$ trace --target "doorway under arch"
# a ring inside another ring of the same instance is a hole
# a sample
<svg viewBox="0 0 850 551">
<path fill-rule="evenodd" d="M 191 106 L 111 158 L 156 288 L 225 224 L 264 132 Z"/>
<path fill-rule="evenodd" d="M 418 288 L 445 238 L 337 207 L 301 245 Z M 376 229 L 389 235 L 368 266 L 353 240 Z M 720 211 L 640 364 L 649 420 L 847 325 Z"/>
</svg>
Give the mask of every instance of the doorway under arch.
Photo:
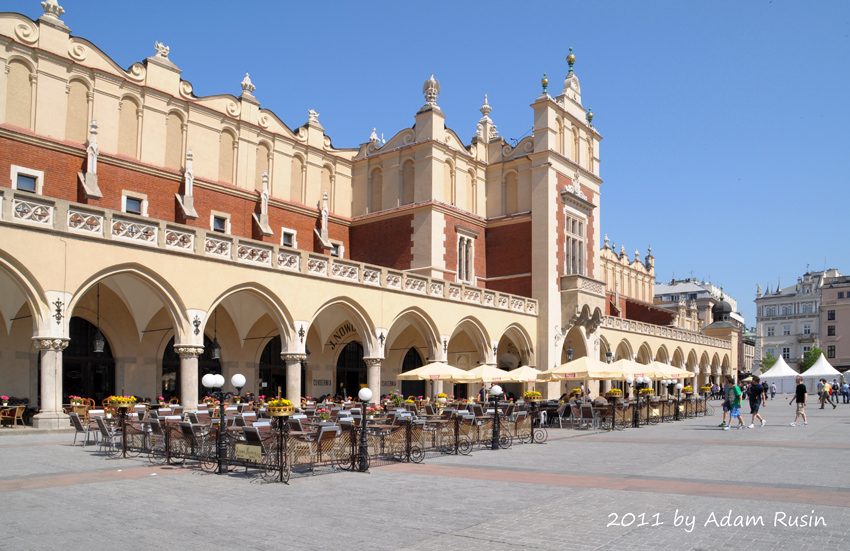
<svg viewBox="0 0 850 551">
<path fill-rule="evenodd" d="M 96 405 L 100 405 L 103 399 L 115 394 L 115 363 L 108 340 L 104 337 L 105 344 L 103 353 L 95 353 L 93 343 L 97 330 L 96 326 L 81 317 L 72 317 L 69 324 L 69 334 L 70 340 L 67 348 L 63 353 L 63 403 L 68 403 L 68 396 L 73 395 L 94 399 Z M 126 389 L 130 394 L 134 389 Z"/>
<path fill-rule="evenodd" d="M 270 340 L 264 348 L 259 361 L 259 389 L 258 394 L 270 397 L 278 396 L 286 397 L 286 362 L 281 358 L 282 340 L 279 335 Z M 300 392 L 301 396 L 306 396 L 306 387 L 305 362 L 301 362 L 300 366 L 301 372 L 301 387 Z"/>
<path fill-rule="evenodd" d="M 403 361 L 401 372 L 403 373 L 424 366 L 421 356 L 415 347 L 411 347 L 406 354 Z M 426 392 L 426 381 L 401 381 L 401 391 L 404 396 L 425 396 Z"/>
<path fill-rule="evenodd" d="M 337 360 L 336 373 L 337 393 L 346 397 L 358 395 L 359 391 L 367 382 L 367 374 L 366 365 L 364 359 L 364 350 L 362 344 L 356 341 L 352 341 L 345 345 Z"/>
</svg>

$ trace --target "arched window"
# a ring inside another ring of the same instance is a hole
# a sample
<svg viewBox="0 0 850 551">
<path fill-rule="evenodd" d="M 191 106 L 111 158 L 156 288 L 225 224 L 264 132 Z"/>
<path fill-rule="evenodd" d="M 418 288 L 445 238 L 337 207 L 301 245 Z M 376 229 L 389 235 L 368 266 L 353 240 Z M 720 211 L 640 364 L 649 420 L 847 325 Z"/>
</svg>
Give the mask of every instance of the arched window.
<svg viewBox="0 0 850 551">
<path fill-rule="evenodd" d="M 411 347 L 406 354 L 403 361 L 401 372 L 404 373 L 423 366 L 424 365 L 421 357 L 415 347 Z M 426 381 L 401 381 L 401 391 L 404 396 L 424 396 L 426 391 Z"/>
<path fill-rule="evenodd" d="M 577 130 L 573 129 L 572 136 L 572 140 L 570 158 L 573 161 L 578 164 L 579 163 L 580 141 L 579 135 Z"/>
<path fill-rule="evenodd" d="M 371 185 L 370 192 L 370 201 L 369 212 L 378 212 L 382 210 L 383 178 L 382 171 L 379 167 L 372 171 L 370 181 Z"/>
<path fill-rule="evenodd" d="M 30 77 L 32 72 L 27 64 L 17 60 L 11 60 L 7 66 L 6 123 L 31 130 L 32 98 L 32 83 Z"/>
<path fill-rule="evenodd" d="M 414 163 L 411 159 L 404 162 L 402 169 L 402 176 L 401 180 L 402 186 L 400 197 L 402 205 L 411 204 L 414 202 L 415 196 L 415 172 Z"/>
<path fill-rule="evenodd" d="M 219 173 L 218 177 L 220 181 L 233 183 L 234 161 L 236 141 L 234 135 L 227 131 L 223 131 L 220 136 L 219 167 Z"/>
<path fill-rule="evenodd" d="M 262 142 L 257 148 L 256 157 L 255 184 L 254 189 L 261 192 L 263 188 L 263 172 L 269 172 L 269 177 L 271 180 L 270 165 L 271 152 L 269 146 Z"/>
<path fill-rule="evenodd" d="M 69 346 L 62 354 L 63 372 L 62 377 L 63 402 L 67 403 L 68 396 L 72 395 L 94 399 L 96 406 L 100 406 L 103 399 L 115 394 L 115 363 L 108 340 L 104 336 L 105 344 L 103 353 L 98 354 L 94 352 L 93 343 L 97 330 L 96 326 L 79 317 L 72 317 L 69 326 Z M 125 392 L 129 394 L 135 394 L 135 389 L 126 387 Z"/>
<path fill-rule="evenodd" d="M 455 205 L 457 204 L 454 176 L 454 171 L 450 162 L 444 162 L 444 202 L 448 204 Z"/>
<path fill-rule="evenodd" d="M 178 170 L 182 168 L 184 156 L 183 151 L 183 120 L 177 113 L 170 113 L 166 119 L 166 138 L 165 167 L 172 168 Z"/>
<path fill-rule="evenodd" d="M 336 373 L 337 393 L 346 396 L 357 396 L 361 387 L 367 383 L 366 372 L 366 366 L 363 359 L 364 353 L 363 347 L 359 342 L 353 341 L 345 345 L 338 358 Z"/>
<path fill-rule="evenodd" d="M 333 178 L 333 171 L 329 165 L 325 165 L 322 169 L 321 176 L 321 180 L 320 199 L 323 197 L 325 192 L 327 192 L 328 198 L 328 210 L 332 212 L 334 211 L 334 201 Z"/>
<path fill-rule="evenodd" d="M 295 202 L 304 203 L 303 191 L 304 165 L 302 158 L 296 155 L 292 158 L 290 180 L 290 200 Z"/>
<path fill-rule="evenodd" d="M 119 115 L 118 153 L 132 157 L 137 157 L 139 117 L 139 106 L 134 99 L 126 97 L 120 102 Z"/>
<path fill-rule="evenodd" d="M 79 143 L 86 143 L 88 139 L 88 88 L 84 83 L 78 80 L 72 80 L 69 85 L 68 92 L 68 103 L 66 117 L 66 124 L 65 139 L 71 141 Z"/>
</svg>

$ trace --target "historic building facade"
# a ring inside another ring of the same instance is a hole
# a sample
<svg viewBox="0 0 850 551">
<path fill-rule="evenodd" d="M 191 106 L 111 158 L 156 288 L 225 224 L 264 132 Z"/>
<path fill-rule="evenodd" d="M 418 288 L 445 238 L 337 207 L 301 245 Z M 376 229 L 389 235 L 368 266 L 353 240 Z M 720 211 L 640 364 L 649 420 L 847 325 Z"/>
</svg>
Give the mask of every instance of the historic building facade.
<svg viewBox="0 0 850 551">
<path fill-rule="evenodd" d="M 756 362 L 760 365 L 761 359 L 768 354 L 778 357 L 782 356 L 791 367 L 796 369 L 803 356 L 813 347 L 821 347 L 823 335 L 820 331 L 821 319 L 821 290 L 827 278 L 838 278 L 841 274 L 835 268 L 826 271 L 806 272 L 793 286 L 782 288 L 780 284 L 772 292 L 769 285 L 763 294 L 759 284 L 755 301 L 757 315 L 756 338 Z"/>
<path fill-rule="evenodd" d="M 819 331 L 821 338 L 821 347 L 831 365 L 840 371 L 844 372 L 850 369 L 850 341 L 842 335 L 850 335 L 850 276 L 836 276 L 825 278 L 821 293 L 821 303 Z"/>
<path fill-rule="evenodd" d="M 424 103 L 414 115 L 414 125 L 381 142 L 375 134 L 357 148 L 336 148 L 312 109 L 303 125 L 293 129 L 260 104 L 261 95 L 246 74 L 239 95 L 196 96 L 164 45 L 156 43 L 155 54 L 124 70 L 88 40 L 72 36 L 57 1 L 49 0 L 37 22 L 18 14 L 0 13 L 0 91 L 0 176 L 0 236 L 0 372 L 4 393 L 27 398 L 39 407 L 37 426 L 57 426 L 64 422 L 61 406 L 72 393 L 100 398 L 121 391 L 142 396 L 176 396 L 191 409 L 203 392 L 198 382 L 205 372 L 247 375 L 246 392 L 287 395 L 355 394 L 365 384 L 377 395 L 399 388 L 396 375 L 435 359 L 467 369 L 486 362 L 506 369 L 525 364 L 547 369 L 564 361 L 568 347 L 578 356 L 616 350 L 643 360 L 662 358 L 704 375 L 733 368 L 729 342 L 670 324 L 667 318 L 626 315 L 651 307 L 654 273 L 618 258 L 621 268 L 635 270 L 634 285 L 614 290 L 616 311 L 611 306 L 612 251 L 600 244 L 599 134 L 583 106 L 572 53 L 563 89 L 555 98 L 544 91 L 532 102 L 533 134 L 512 147 L 497 132 L 486 96 L 475 135 L 467 145 L 448 125 L 438 102 L 440 82 L 432 76 L 423 84 Z M 440 384 L 406 383 L 400 387 L 408 395 L 440 390 Z M 557 383 L 540 388 L 557 396 Z"/>
</svg>

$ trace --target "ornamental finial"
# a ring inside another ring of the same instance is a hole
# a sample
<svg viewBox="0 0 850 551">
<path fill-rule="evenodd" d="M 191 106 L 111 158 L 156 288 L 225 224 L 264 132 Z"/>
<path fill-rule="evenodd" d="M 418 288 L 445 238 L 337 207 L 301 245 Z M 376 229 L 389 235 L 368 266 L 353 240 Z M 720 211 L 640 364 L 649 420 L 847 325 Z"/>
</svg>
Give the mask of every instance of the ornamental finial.
<svg viewBox="0 0 850 551">
<path fill-rule="evenodd" d="M 594 117 L 593 113 L 592 112 L 592 108 L 589 107 L 587 115 L 586 115 L 589 127 L 590 126 L 592 126 L 593 117 Z"/>
<path fill-rule="evenodd" d="M 44 11 L 44 15 L 49 18 L 58 20 L 62 14 L 66 11 L 59 5 L 57 0 L 46 0 L 41 2 L 41 5 Z"/>
<path fill-rule="evenodd" d="M 541 80 L 542 88 L 543 88 L 542 93 L 544 94 L 548 94 L 547 89 L 549 81 L 547 77 L 546 72 L 544 72 L 543 79 Z"/>
<path fill-rule="evenodd" d="M 440 92 L 440 85 L 439 81 L 435 79 L 433 73 L 432 73 L 429 79 L 424 82 L 423 89 L 423 93 L 425 97 L 426 101 L 428 105 L 436 106 L 436 102 L 438 95 Z"/>
<path fill-rule="evenodd" d="M 155 44 L 155 48 L 157 52 L 157 56 L 167 59 L 169 54 L 170 48 L 162 43 L 157 41 Z"/>
<path fill-rule="evenodd" d="M 243 93 L 251 95 L 256 88 L 252 83 L 249 76 L 249 73 L 246 73 L 245 77 L 241 83 L 241 86 Z"/>
<path fill-rule="evenodd" d="M 479 109 L 482 113 L 485 118 L 489 116 L 489 114 L 492 110 L 493 109 L 489 106 L 487 94 L 485 94 L 485 98 L 484 103 Z"/>
<path fill-rule="evenodd" d="M 568 63 L 569 67 L 569 73 L 573 73 L 573 66 L 576 60 L 576 56 L 572 53 L 574 48 L 570 47 L 569 50 L 569 54 L 566 59 Z"/>
</svg>

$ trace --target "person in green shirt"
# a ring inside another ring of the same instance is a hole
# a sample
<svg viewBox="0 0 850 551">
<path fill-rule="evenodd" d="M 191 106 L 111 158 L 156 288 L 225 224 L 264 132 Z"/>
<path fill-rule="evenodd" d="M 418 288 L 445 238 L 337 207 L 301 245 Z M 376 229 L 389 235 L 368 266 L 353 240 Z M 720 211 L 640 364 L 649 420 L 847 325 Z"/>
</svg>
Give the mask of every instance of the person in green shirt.
<svg viewBox="0 0 850 551">
<path fill-rule="evenodd" d="M 745 425 L 740 412 L 742 390 L 734 381 L 731 375 L 725 375 L 726 379 L 729 386 L 727 390 L 727 397 L 730 407 L 730 419 L 729 424 L 731 425 L 733 419 L 738 419 L 738 429 L 743 429 Z M 730 426 L 725 426 L 722 430 L 730 430 Z"/>
</svg>

